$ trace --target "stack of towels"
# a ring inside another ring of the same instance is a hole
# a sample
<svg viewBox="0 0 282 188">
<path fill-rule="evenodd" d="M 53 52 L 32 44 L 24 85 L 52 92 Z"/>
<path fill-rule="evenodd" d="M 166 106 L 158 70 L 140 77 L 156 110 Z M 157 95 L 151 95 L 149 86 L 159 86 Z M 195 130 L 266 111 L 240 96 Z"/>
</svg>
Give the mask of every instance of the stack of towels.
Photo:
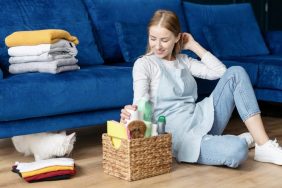
<svg viewBox="0 0 282 188">
<path fill-rule="evenodd" d="M 12 171 L 18 174 L 26 181 L 30 183 L 34 182 L 43 181 L 50 181 L 55 180 L 68 179 L 73 175 L 76 173 L 75 168 L 74 160 L 70 158 L 52 158 L 54 159 L 41 160 L 34 162 L 28 163 L 24 163 L 16 162 L 14 166 L 12 167 Z"/>
<path fill-rule="evenodd" d="M 68 32 L 64 30 L 54 29 L 47 29 L 45 30 L 23 31 L 15 32 L 5 38 L 5 44 L 9 47 L 8 52 L 10 56 L 9 61 L 10 65 L 9 68 L 9 72 L 13 74 L 21 73 L 34 72 L 39 72 L 50 73 L 54 74 L 66 71 L 77 70 L 81 68 L 77 64 L 78 60 L 74 57 L 78 54 L 76 46 L 79 42 L 77 38 L 73 36 Z"/>
</svg>

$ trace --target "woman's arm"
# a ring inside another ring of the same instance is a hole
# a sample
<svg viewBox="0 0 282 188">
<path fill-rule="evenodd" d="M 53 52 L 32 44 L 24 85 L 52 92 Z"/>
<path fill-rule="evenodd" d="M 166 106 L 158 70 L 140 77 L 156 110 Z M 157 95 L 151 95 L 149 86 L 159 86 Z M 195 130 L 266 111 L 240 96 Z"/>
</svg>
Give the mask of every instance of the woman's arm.
<svg viewBox="0 0 282 188">
<path fill-rule="evenodd" d="M 202 47 L 199 43 L 195 41 L 191 34 L 187 33 L 182 33 L 181 40 L 182 38 L 183 50 L 189 50 L 193 51 L 196 55 L 202 59 L 202 58 L 207 51 L 207 50 Z"/>
<path fill-rule="evenodd" d="M 149 68 L 147 65 L 147 61 L 146 63 L 143 58 L 141 58 L 136 61 L 133 68 L 133 85 L 134 95 L 133 104 L 137 104 L 140 99 L 145 96 L 149 96 L 150 79 Z"/>
<path fill-rule="evenodd" d="M 133 86 L 134 94 L 133 105 L 126 105 L 121 111 L 120 118 L 120 122 L 125 124 L 128 122 L 126 121 L 130 119 L 130 113 L 127 111 L 130 110 L 137 110 L 137 104 L 140 99 L 145 96 L 148 95 L 149 91 L 150 81 L 148 67 L 146 67 L 146 65 L 143 59 L 138 59 L 135 63 L 133 69 Z"/>
<path fill-rule="evenodd" d="M 183 49 L 192 51 L 201 58 L 201 61 L 195 60 L 197 59 L 189 58 L 187 56 L 187 60 L 184 61 L 187 62 L 189 68 L 192 74 L 196 77 L 197 77 L 205 79 L 214 80 L 219 78 L 223 75 L 226 70 L 226 66 L 218 59 L 213 55 L 205 49 L 197 42 L 194 39 L 191 34 L 185 33 L 182 34 Z"/>
</svg>

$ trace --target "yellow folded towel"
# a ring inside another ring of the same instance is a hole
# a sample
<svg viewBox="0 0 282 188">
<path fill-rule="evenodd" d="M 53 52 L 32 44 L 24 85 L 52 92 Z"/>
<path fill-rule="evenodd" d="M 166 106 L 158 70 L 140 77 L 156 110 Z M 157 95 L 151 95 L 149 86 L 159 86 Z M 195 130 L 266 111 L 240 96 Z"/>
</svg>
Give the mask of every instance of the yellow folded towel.
<svg viewBox="0 0 282 188">
<path fill-rule="evenodd" d="M 36 170 L 27 172 L 22 172 L 21 174 L 23 178 L 24 178 L 36 175 L 45 173 L 54 171 L 63 170 L 74 170 L 74 166 L 49 166 L 51 167 L 47 167 L 40 169 Z"/>
<path fill-rule="evenodd" d="M 5 38 L 5 42 L 8 47 L 21 46 L 26 46 L 44 44 L 52 44 L 56 42 L 61 39 L 64 39 L 72 42 L 77 45 L 79 42 L 76 36 L 71 36 L 70 33 L 64 30 L 56 29 L 47 29 L 45 30 L 41 30 L 25 31 L 21 31 L 15 32 Z"/>
</svg>

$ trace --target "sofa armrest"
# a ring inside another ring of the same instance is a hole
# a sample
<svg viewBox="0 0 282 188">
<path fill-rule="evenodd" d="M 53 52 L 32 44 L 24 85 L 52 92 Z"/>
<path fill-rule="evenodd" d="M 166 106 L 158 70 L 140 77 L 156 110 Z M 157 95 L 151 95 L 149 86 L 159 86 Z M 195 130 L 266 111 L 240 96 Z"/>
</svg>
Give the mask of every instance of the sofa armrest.
<svg viewBox="0 0 282 188">
<path fill-rule="evenodd" d="M 282 54 L 282 31 L 270 31 L 266 33 L 266 41 L 269 47 L 269 51 L 270 49 L 271 54 Z"/>
</svg>

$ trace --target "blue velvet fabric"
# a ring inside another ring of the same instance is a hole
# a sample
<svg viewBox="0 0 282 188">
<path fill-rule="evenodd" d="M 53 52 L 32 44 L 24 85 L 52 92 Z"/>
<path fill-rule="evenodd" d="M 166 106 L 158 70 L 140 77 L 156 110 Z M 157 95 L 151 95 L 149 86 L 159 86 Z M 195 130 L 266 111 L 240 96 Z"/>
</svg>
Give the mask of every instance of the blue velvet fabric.
<svg viewBox="0 0 282 188">
<path fill-rule="evenodd" d="M 281 61 L 282 63 L 282 55 L 278 54 L 276 55 L 267 55 L 257 56 L 239 57 L 233 57 L 225 58 L 225 60 L 230 60 L 244 62 L 248 62 L 257 63 L 264 62 Z"/>
<path fill-rule="evenodd" d="M 258 30 L 258 27 L 256 23 L 243 23 L 239 25 L 231 24 L 233 25 L 227 24 L 215 24 L 203 27 L 203 31 L 204 35 L 213 54 L 220 58 L 233 57 L 248 56 L 261 55 L 265 55 L 269 53 L 269 52 L 260 33 L 261 32 L 252 32 Z"/>
<path fill-rule="evenodd" d="M 270 31 L 272 32 L 267 32 L 266 39 L 270 50 L 272 54 L 282 54 L 282 31 Z"/>
<path fill-rule="evenodd" d="M 6 0 L 1 0 L 1 9 L 4 10 L 0 12 L 0 22 L 3 26 L 0 29 L 0 36 L 1 40 L 0 45 L 0 60 L 2 69 L 7 71 L 8 63 L 7 47 L 5 45 L 4 40 L 6 36 L 16 31 L 23 30 L 55 29 L 64 29 L 68 31 L 73 35 L 78 37 L 80 44 L 77 46 L 78 50 L 78 64 L 85 65 L 102 64 L 103 60 L 99 53 L 95 42 L 87 12 L 82 2 L 77 0 L 12 0 L 14 1 Z"/>
<path fill-rule="evenodd" d="M 257 84 L 258 88 L 269 89 L 276 89 L 282 91 L 282 60 L 278 61 L 272 60 L 271 62 L 267 61 L 259 64 L 259 74 Z"/>
<path fill-rule="evenodd" d="M 18 135 L 28 134 L 42 132 L 46 132 L 62 130 L 77 128 L 96 125 L 104 125 L 107 120 L 114 120 L 119 121 L 120 117 L 120 111 L 121 107 L 119 108 L 115 108 L 106 110 L 92 111 L 79 113 L 67 114 L 64 115 L 34 118 L 16 121 L 0 122 L 0 138 L 6 138 Z"/>
<path fill-rule="evenodd" d="M 282 72 L 282 55 L 268 55 L 264 56 L 259 56 L 245 57 L 229 58 L 234 61 L 238 61 L 244 64 L 251 64 L 256 65 L 257 69 L 257 79 L 255 83 L 256 90 L 257 89 L 265 89 L 282 90 L 282 76 L 281 78 Z M 273 100 L 276 101 L 276 100 L 273 96 Z"/>
<path fill-rule="evenodd" d="M 182 10 L 181 4 L 180 0 L 140 0 L 84 0 L 92 19 L 102 52 L 103 58 L 107 61 L 121 61 L 123 57 L 119 46 L 118 39 L 115 27 L 115 22 L 120 22 L 142 24 L 147 25 L 153 14 L 156 10 L 161 9 L 167 9 L 175 12 L 179 17 L 181 24 L 182 30 L 186 32 L 186 24 Z"/>
<path fill-rule="evenodd" d="M 98 65 L 97 66 L 83 67 L 78 71 L 67 72 L 55 75 L 50 74 L 36 73 L 23 74 L 13 75 L 0 82 L 0 86 L 1 90 L 0 95 L 0 103 L 2 107 L 0 110 L 0 121 L 6 121 L 23 119 L 43 116 L 47 116 L 71 113 L 96 110 L 109 109 L 116 108 L 132 102 L 133 95 L 132 82 L 132 68 L 128 67 L 118 67 Z"/>
<path fill-rule="evenodd" d="M 281 90 L 264 89 L 255 89 L 255 93 L 258 100 L 265 101 L 273 102 L 282 103 L 282 94 Z"/>
<path fill-rule="evenodd" d="M 228 68 L 232 66 L 240 66 L 244 68 L 248 74 L 250 78 L 250 80 L 253 86 L 255 86 L 257 83 L 258 75 L 259 65 L 256 63 L 247 63 L 235 61 L 228 61 L 224 60 L 223 62 L 226 66 Z"/>
<path fill-rule="evenodd" d="M 0 70 L 0 80 L 4 79 L 3 78 L 3 73 L 1 69 Z"/>
<path fill-rule="evenodd" d="M 116 29 L 118 37 L 119 45 L 120 46 L 123 57 L 126 62 L 135 62 L 136 59 L 140 56 L 145 54 L 146 50 L 147 42 L 148 40 L 147 27 L 145 24 L 141 24 L 133 23 L 135 24 L 129 23 L 117 22 L 116 25 Z"/>
<path fill-rule="evenodd" d="M 258 66 L 260 65 L 253 63 L 244 63 L 236 61 L 222 61 L 226 66 L 228 68 L 232 66 L 240 66 L 244 68 L 248 74 L 250 78 L 252 85 L 255 85 L 257 81 L 258 73 Z M 199 96 L 207 96 L 212 92 L 216 85 L 218 81 L 219 80 L 213 80 L 213 81 L 196 78 L 197 83 L 198 87 L 198 92 Z"/>
<path fill-rule="evenodd" d="M 204 27 L 213 27 L 220 24 L 231 27 L 233 26 L 248 25 L 250 24 L 255 25 L 245 31 L 243 27 L 241 32 L 247 32 L 243 34 L 246 36 L 253 35 L 257 36 L 261 36 L 260 31 L 253 13 L 251 5 L 246 3 L 242 4 L 215 5 L 204 5 L 187 2 L 183 2 L 184 9 L 184 13 L 188 24 L 188 28 L 195 39 L 207 49 L 211 50 L 210 46 L 208 42 L 205 37 L 203 30 Z M 232 42 L 229 40 L 231 36 L 227 36 L 217 37 L 216 38 L 227 43 Z M 250 46 L 253 48 L 263 49 L 264 42 L 256 46 Z M 248 38 L 243 40 L 246 41 L 250 39 Z M 230 47 L 231 44 L 225 44 Z M 222 30 L 226 33 L 227 31 Z M 230 31 L 230 29 L 227 30 Z"/>
</svg>

